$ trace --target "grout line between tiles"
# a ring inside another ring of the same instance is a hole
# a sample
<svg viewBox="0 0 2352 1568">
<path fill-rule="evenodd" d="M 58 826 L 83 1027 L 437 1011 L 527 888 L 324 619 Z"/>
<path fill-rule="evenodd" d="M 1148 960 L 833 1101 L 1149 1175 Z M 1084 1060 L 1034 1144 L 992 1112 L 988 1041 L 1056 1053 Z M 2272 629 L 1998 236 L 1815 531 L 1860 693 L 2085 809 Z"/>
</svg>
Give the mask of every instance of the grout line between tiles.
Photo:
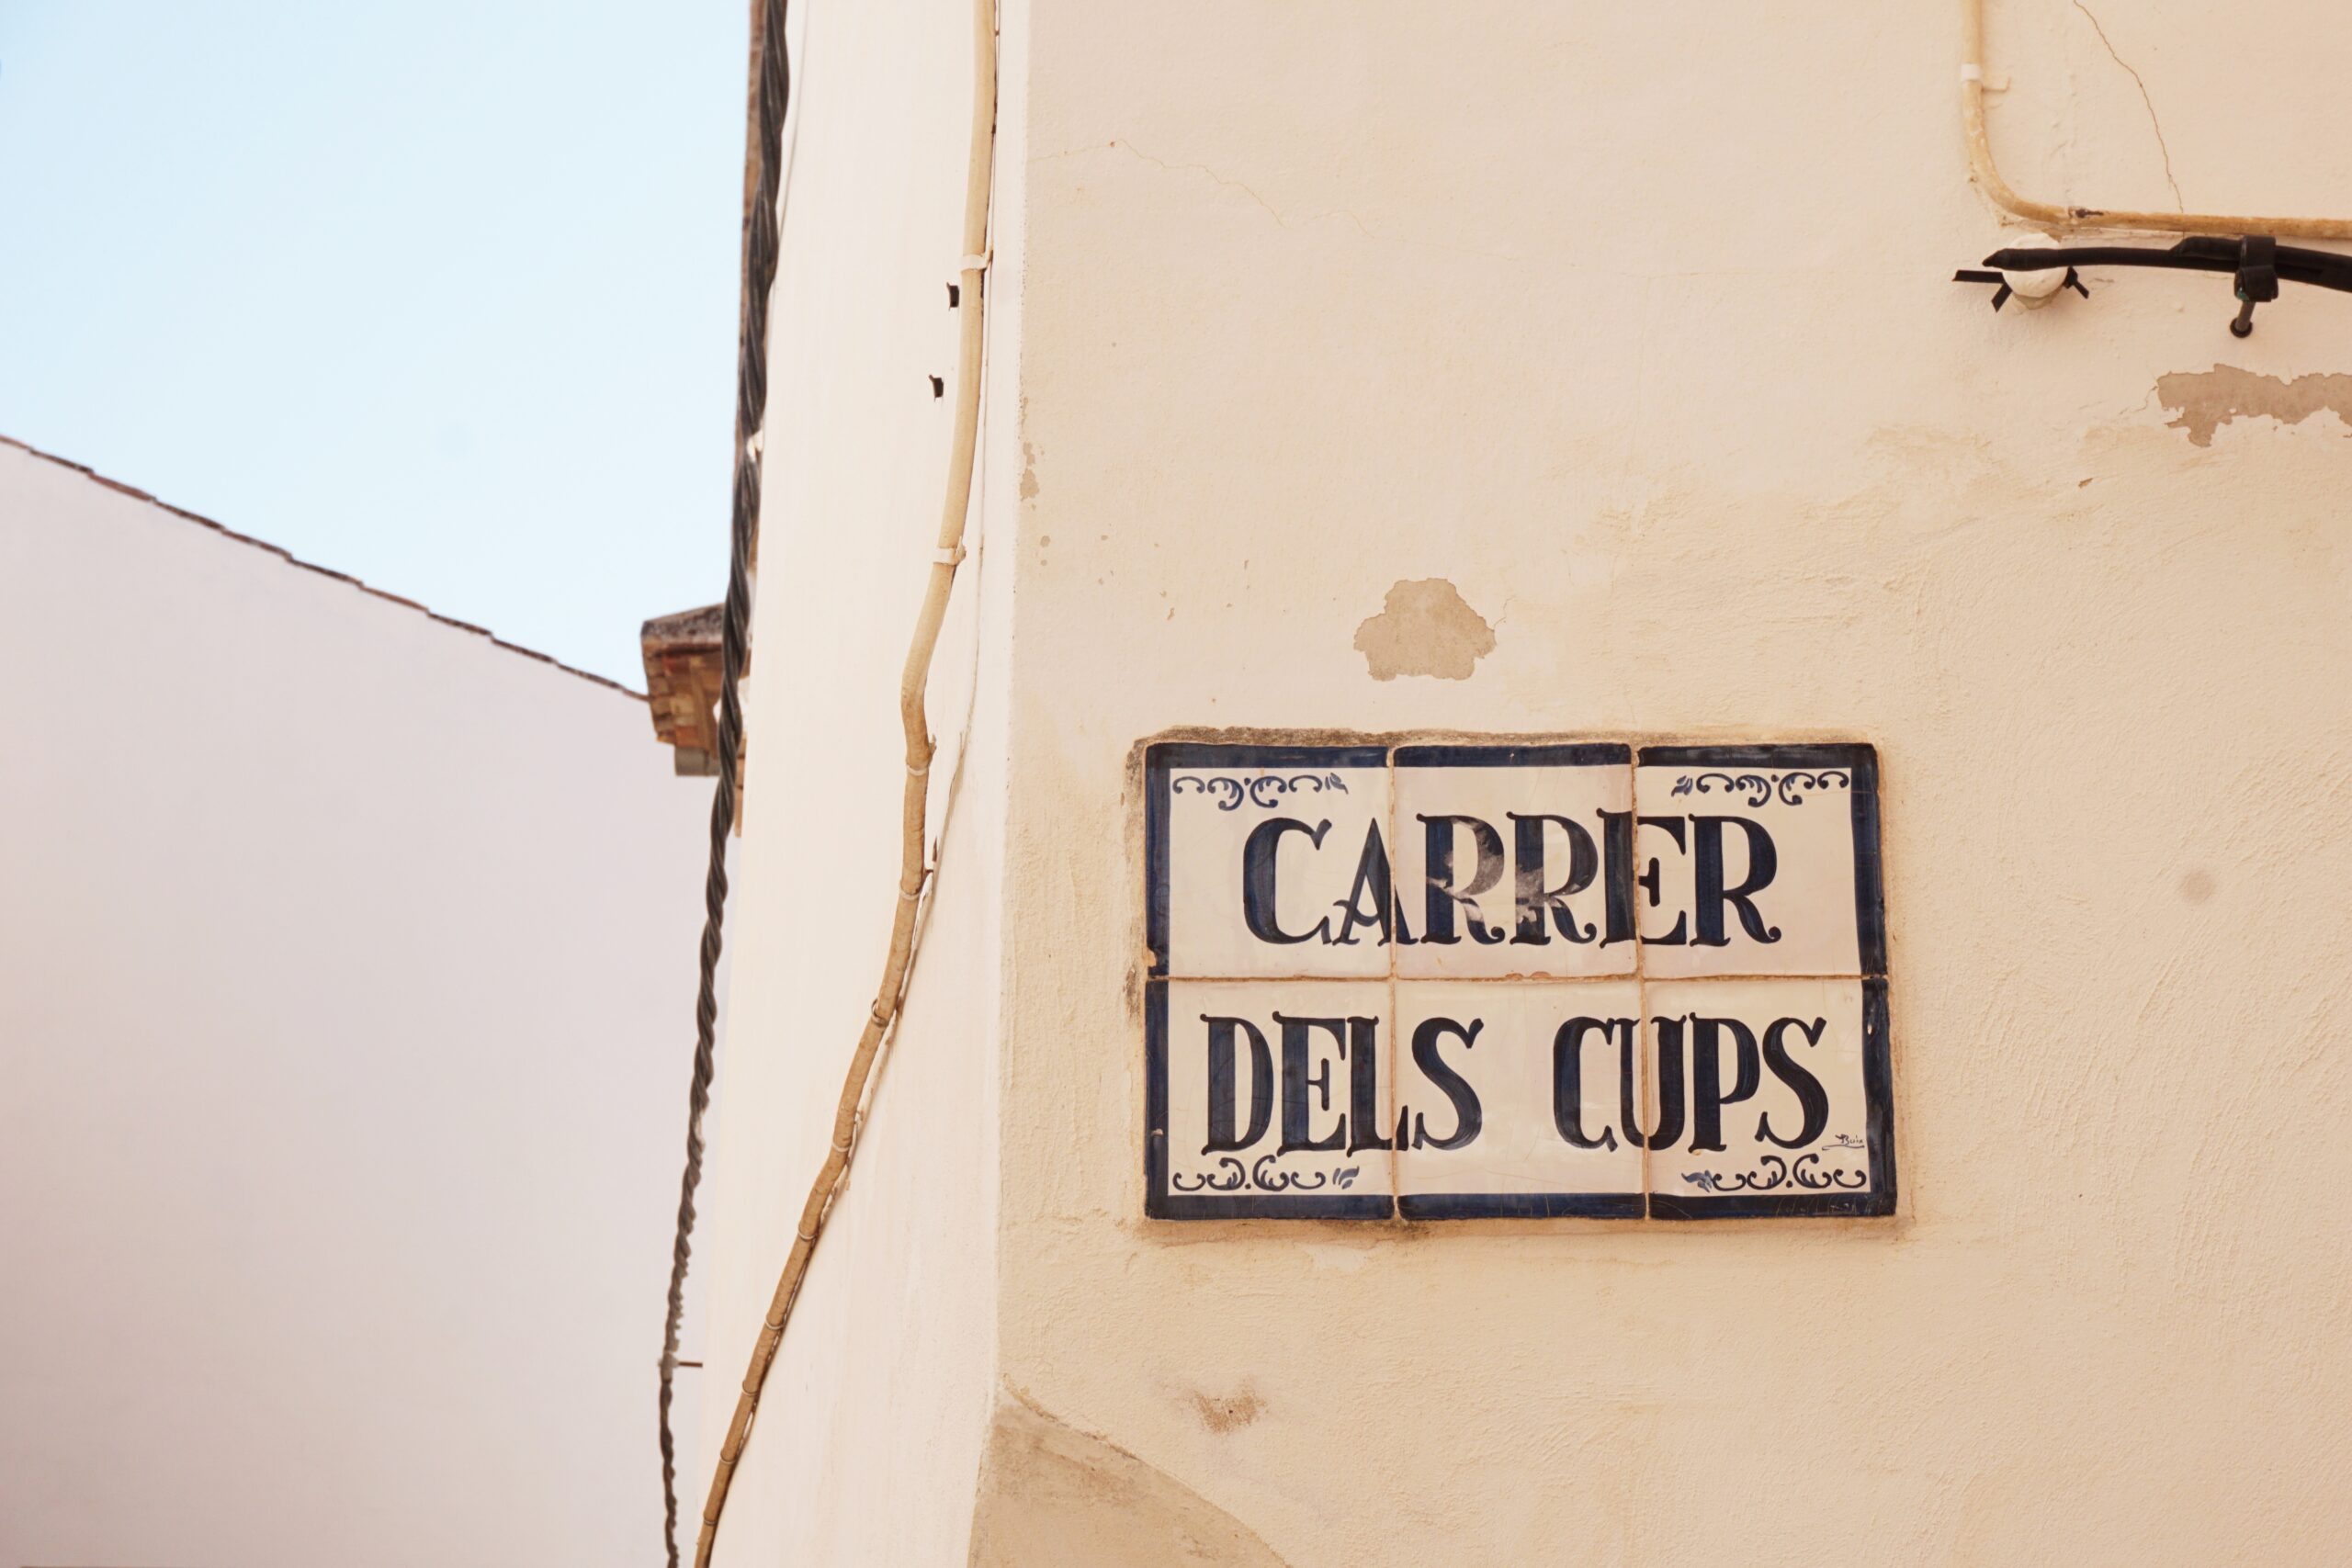
<svg viewBox="0 0 2352 1568">
<path fill-rule="evenodd" d="M 1657 1125 L 1655 1112 L 1649 1108 L 1651 1052 L 1649 1021 L 1649 985 L 1645 960 L 1645 945 L 1642 938 L 1642 908 L 1635 900 L 1632 913 L 1636 1007 L 1634 1053 L 1636 1066 L 1634 1104 L 1653 1129 Z M 1628 1138 L 1637 1138 L 1640 1147 L 1641 1224 L 1651 1224 L 1651 1139 L 1629 1125 L 1625 1130 Z M 1638 830 L 1641 819 L 1638 790 L 1640 749 L 1634 748 L 1628 761 L 1628 830 L 1633 839 L 1633 860 L 1638 860 Z M 1637 892 L 1637 886 L 1628 886 L 1629 898 Z M 1625 870 L 1630 878 L 1634 869 L 1630 860 Z"/>
<path fill-rule="evenodd" d="M 1397 973 L 1400 946 L 1395 939 L 1403 911 L 1402 891 L 1396 886 L 1394 868 L 1397 859 L 1397 748 L 1392 743 L 1385 751 L 1387 798 L 1385 829 L 1391 868 L 1387 919 L 1391 936 L 1385 946 L 1389 1021 L 1386 1042 L 1388 1100 L 1382 1112 L 1394 1145 L 1387 1160 L 1391 1202 L 1390 1224 L 1403 1224 L 1401 1181 L 1402 1131 L 1399 1040 L 1403 1025 Z"/>
</svg>

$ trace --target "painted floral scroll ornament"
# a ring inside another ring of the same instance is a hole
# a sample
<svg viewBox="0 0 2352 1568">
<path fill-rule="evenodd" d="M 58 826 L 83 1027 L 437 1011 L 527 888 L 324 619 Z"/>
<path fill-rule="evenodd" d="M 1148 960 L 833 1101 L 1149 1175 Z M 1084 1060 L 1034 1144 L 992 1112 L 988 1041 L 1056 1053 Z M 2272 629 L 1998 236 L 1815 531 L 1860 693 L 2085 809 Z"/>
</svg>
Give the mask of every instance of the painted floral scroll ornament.
<svg viewBox="0 0 2352 1568">
<path fill-rule="evenodd" d="M 1817 1152 L 1799 1156 L 1793 1165 L 1777 1155 L 1765 1155 L 1757 1169 L 1746 1172 L 1724 1173 L 1702 1171 L 1683 1173 L 1682 1179 L 1702 1190 L 1715 1193 L 1771 1190 L 1786 1186 L 1815 1191 L 1833 1190 L 1852 1190 L 1866 1188 L 1871 1180 L 1867 1173 L 1823 1166 L 1823 1156 Z"/>
<path fill-rule="evenodd" d="M 1748 792 L 1747 807 L 1759 807 L 1777 794 L 1781 803 L 1792 806 L 1802 805 L 1806 795 L 1801 792 L 1850 787 L 1849 776 L 1842 771 L 1826 770 L 1817 773 L 1796 771 L 1770 775 L 1756 773 L 1703 773 L 1679 777 L 1670 793 L 1674 795 L 1709 793 L 1718 784 L 1728 793 Z"/>
<path fill-rule="evenodd" d="M 1264 774 L 1250 778 L 1219 774 L 1178 776 L 1170 787 L 1171 795 L 1200 793 L 1213 796 L 1221 811 L 1236 810 L 1246 801 L 1263 808 L 1272 808 L 1283 795 L 1305 791 L 1349 793 L 1347 784 L 1337 773 L 1318 774 L 1309 773 L 1288 775 Z"/>
<path fill-rule="evenodd" d="M 1219 1159 L 1217 1171 L 1198 1173 L 1172 1172 L 1169 1179 L 1170 1188 L 1180 1193 L 1209 1192 L 1228 1193 L 1249 1187 L 1264 1192 L 1309 1192 L 1328 1187 L 1342 1191 L 1351 1187 L 1360 1173 L 1360 1167 L 1344 1168 L 1332 1171 L 1295 1172 L 1279 1168 L 1276 1156 L 1269 1153 L 1246 1168 L 1238 1159 L 1228 1156 Z"/>
</svg>

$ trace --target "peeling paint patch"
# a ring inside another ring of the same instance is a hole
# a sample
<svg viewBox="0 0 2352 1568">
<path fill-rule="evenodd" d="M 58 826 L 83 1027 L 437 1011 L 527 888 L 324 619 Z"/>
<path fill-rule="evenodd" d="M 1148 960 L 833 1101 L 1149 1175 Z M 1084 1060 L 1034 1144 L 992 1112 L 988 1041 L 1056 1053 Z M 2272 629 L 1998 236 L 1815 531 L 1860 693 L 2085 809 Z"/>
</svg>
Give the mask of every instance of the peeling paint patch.
<svg viewBox="0 0 2352 1568">
<path fill-rule="evenodd" d="M 2219 427 L 2236 419 L 2267 416 L 2290 426 L 2324 412 L 2334 412 L 2352 432 L 2352 374 L 2312 373 L 2287 379 L 2218 365 L 2204 372 L 2174 372 L 2157 378 L 2155 390 L 2164 406 L 2175 414 L 2167 427 L 2186 430 L 2192 446 L 2210 446 Z"/>
<path fill-rule="evenodd" d="M 1457 681 L 1469 679 L 1478 660 L 1492 651 L 1497 644 L 1492 626 L 1464 601 L 1450 581 L 1436 578 L 1398 581 L 1387 592 L 1382 611 L 1359 625 L 1352 646 L 1365 656 L 1374 679 L 1385 682 L 1402 675 L 1421 675 Z"/>
<path fill-rule="evenodd" d="M 1019 1398 L 999 1398 L 982 1461 L 968 1562 L 971 1568 L 1039 1568 L 1046 1564 L 1084 1564 L 1088 1568 L 1287 1568 L 1283 1560 L 1240 1521 L 1163 1472 L 1102 1438 L 1082 1433 Z"/>
</svg>

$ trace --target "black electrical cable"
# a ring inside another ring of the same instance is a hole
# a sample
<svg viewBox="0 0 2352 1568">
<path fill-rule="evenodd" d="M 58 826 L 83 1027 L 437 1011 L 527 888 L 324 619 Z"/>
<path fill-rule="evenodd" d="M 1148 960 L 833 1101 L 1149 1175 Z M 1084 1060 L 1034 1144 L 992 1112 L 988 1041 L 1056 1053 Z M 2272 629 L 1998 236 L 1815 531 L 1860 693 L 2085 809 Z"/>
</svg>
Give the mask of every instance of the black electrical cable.
<svg viewBox="0 0 2352 1568">
<path fill-rule="evenodd" d="M 1979 269 L 1962 269 L 1953 281 L 1997 285 L 1992 302 L 1997 311 L 2010 297 L 2013 289 L 2002 274 L 2065 269 L 2065 284 L 2088 296 L 2075 270 L 2086 266 L 2117 266 L 2233 273 L 2240 309 L 2229 330 L 2241 338 L 2251 334 L 2256 306 L 2277 299 L 2283 281 L 2352 293 L 2352 255 L 2278 244 L 2274 237 L 2256 234 L 2233 240 L 2216 236 L 2190 236 L 2167 248 L 2098 245 L 2002 249 L 1986 257 Z"/>
<path fill-rule="evenodd" d="M 2112 245 L 2002 249 L 1984 258 L 1984 266 L 2000 271 L 2021 272 L 2086 266 L 2130 266 L 2233 273 L 2250 265 L 2274 267 L 2280 280 L 2352 292 L 2352 256 L 2296 246 L 2273 245 L 2265 260 L 2259 235 L 2241 241 L 2196 235 L 2165 249 Z"/>
<path fill-rule="evenodd" d="M 717 1013 L 717 976 L 728 891 L 727 850 L 735 821 L 742 729 L 739 686 L 748 644 L 752 553 L 762 497 L 759 442 L 765 405 L 768 308 L 776 265 L 780 144 L 790 85 L 784 28 L 785 0 L 761 0 L 759 51 L 749 155 L 757 168 L 745 233 L 729 575 L 724 611 L 717 748 L 718 773 L 712 807 L 685 1146 L 668 1291 L 664 1341 L 659 1370 L 659 1437 L 665 1514 L 664 1539 L 669 1568 L 679 1567 L 675 1443 L 671 1419 L 684 1309 L 684 1296 L 705 1145 L 703 1127 L 713 1077 Z"/>
</svg>

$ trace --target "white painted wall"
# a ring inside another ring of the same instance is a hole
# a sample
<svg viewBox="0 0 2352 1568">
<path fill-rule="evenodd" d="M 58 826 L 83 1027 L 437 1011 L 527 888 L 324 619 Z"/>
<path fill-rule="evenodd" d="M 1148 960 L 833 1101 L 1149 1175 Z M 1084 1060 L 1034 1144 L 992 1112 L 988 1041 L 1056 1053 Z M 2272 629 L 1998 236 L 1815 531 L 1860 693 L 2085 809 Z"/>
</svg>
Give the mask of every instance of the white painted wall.
<svg viewBox="0 0 2352 1568">
<path fill-rule="evenodd" d="M 933 397 L 929 377 L 955 380 L 957 327 L 944 288 L 957 274 L 971 96 L 971 10 L 955 0 L 876 0 L 869 5 L 791 6 L 794 76 L 780 262 L 774 304 L 744 826 L 730 939 L 736 955 L 708 1190 L 710 1389 L 688 1517 L 699 1520 L 709 1473 L 811 1180 L 824 1158 L 843 1071 L 876 998 L 898 895 L 904 761 L 897 688 L 934 551 L 954 400 Z M 797 1561 L 838 1564 L 961 1562 L 995 1369 L 999 983 L 1010 565 L 1006 542 L 974 527 L 931 689 L 931 820 L 935 864 L 917 971 L 876 1077 L 868 1127 L 768 1383 L 716 1547 L 719 1564 L 770 1564 L 788 1542 Z M 1009 421 L 989 431 L 976 513 L 1006 517 L 1018 476 Z M 1014 396 L 1018 334 L 1002 336 L 989 367 L 993 399 Z M 999 327 L 1018 326 L 1013 303 L 990 297 Z"/>
<path fill-rule="evenodd" d="M 13 446 L 0 445 L 0 1562 L 120 1568 L 648 1564 L 661 1554 L 653 1393 L 688 1058 L 707 784 L 675 778 L 637 698 L 283 558 Z"/>
<path fill-rule="evenodd" d="M 943 903 L 851 1190 L 810 1279 L 719 1539 L 720 1561 L 1390 1568 L 1407 1565 L 2333 1562 L 2352 1479 L 2352 1361 L 2340 1325 L 2352 1258 L 2331 1197 L 2349 1181 L 2352 824 L 2345 391 L 2352 344 L 2352 299 L 2294 288 L 2238 342 L 2225 278 L 2095 271 L 2092 299 L 1999 313 L 1950 277 L 2016 232 L 1969 187 L 1958 118 L 1956 6 L 1110 5 L 1031 0 L 1007 7 L 985 511 L 976 658 L 983 727 L 943 857 Z M 1142 1217 L 1142 844 L 1136 743 L 1180 727 L 1871 740 L 1882 758 L 1901 1212 L 1883 1221 L 1345 1226 L 1150 1224 Z M 744 899 L 735 1006 L 772 1065 L 735 1075 L 712 1360 L 736 1376 L 820 1143 L 820 1127 L 888 931 L 897 752 L 887 693 L 918 589 L 947 429 L 891 390 L 943 367 L 961 129 L 960 6 L 902 1 L 810 25 L 776 333 L 790 372 L 775 378 Z M 1995 140 L 2018 184 L 2050 199 L 2352 213 L 2336 123 L 2352 19 L 2324 0 L 2234 12 L 1996 3 Z M 1396 581 L 1449 581 L 1496 636 L 1467 679 L 1376 678 L 1355 639 Z"/>
</svg>

